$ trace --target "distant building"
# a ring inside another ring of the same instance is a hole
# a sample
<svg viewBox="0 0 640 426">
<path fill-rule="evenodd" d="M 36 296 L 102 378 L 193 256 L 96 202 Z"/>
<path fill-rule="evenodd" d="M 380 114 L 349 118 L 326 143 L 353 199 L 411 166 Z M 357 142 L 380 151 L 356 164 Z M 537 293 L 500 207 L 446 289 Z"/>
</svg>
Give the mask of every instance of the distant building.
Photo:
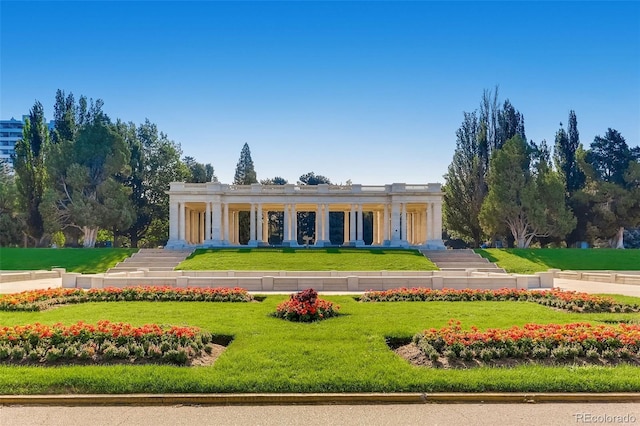
<svg viewBox="0 0 640 426">
<path fill-rule="evenodd" d="M 0 120 L 0 161 L 8 164 L 13 165 L 12 157 L 15 152 L 15 146 L 16 142 L 22 139 L 22 134 L 25 121 L 29 116 L 24 115 L 21 120 L 17 120 L 13 117 L 9 120 Z M 52 130 L 54 126 L 54 121 L 50 121 L 48 124 L 48 129 Z"/>
</svg>

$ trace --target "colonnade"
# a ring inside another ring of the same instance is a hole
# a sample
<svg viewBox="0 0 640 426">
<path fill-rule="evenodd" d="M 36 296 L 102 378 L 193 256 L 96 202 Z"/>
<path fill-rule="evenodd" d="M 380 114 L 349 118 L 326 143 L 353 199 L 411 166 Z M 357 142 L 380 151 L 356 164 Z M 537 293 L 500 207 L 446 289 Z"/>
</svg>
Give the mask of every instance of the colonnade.
<svg viewBox="0 0 640 426">
<path fill-rule="evenodd" d="M 436 183 L 413 185 L 398 183 L 383 185 L 290 185 L 230 185 L 213 182 L 198 184 L 172 182 L 168 191 L 170 202 L 170 219 L 168 248 L 240 246 L 240 232 L 246 232 L 244 221 L 248 220 L 248 242 L 244 234 L 241 242 L 251 246 L 267 245 L 269 241 L 270 218 L 275 211 L 282 217 L 282 238 L 277 241 L 290 246 L 298 246 L 299 218 L 306 212 L 315 213 L 315 224 L 304 242 L 320 246 L 332 244 L 331 239 L 332 231 L 335 241 L 337 231 L 332 228 L 331 215 L 342 214 L 343 229 L 342 244 L 354 246 L 365 246 L 365 240 L 372 245 L 397 247 L 420 246 L 431 248 L 444 248 L 442 241 L 442 196 L 441 185 Z M 371 219 L 371 231 L 364 235 Z M 368 222 L 365 228 L 365 213 Z"/>
<path fill-rule="evenodd" d="M 268 244 L 270 224 L 269 212 L 283 212 L 283 245 L 294 246 L 298 244 L 299 212 L 315 212 L 315 233 L 309 236 L 310 243 L 319 246 L 330 245 L 330 213 L 341 212 L 344 216 L 343 245 L 364 246 L 364 214 L 368 212 L 372 213 L 372 245 L 385 246 L 425 246 L 431 241 L 441 240 L 442 226 L 442 206 L 441 202 L 411 203 L 402 202 L 378 204 L 350 203 L 348 209 L 344 208 L 345 204 L 317 203 L 314 210 L 309 209 L 309 203 L 305 203 L 302 208 L 296 203 L 287 203 L 279 205 L 259 202 L 243 204 L 208 201 L 203 202 L 191 201 L 171 201 L 170 206 L 170 241 L 178 241 L 186 245 L 219 246 L 240 245 L 240 212 L 249 212 L 249 246 L 256 246 Z"/>
</svg>

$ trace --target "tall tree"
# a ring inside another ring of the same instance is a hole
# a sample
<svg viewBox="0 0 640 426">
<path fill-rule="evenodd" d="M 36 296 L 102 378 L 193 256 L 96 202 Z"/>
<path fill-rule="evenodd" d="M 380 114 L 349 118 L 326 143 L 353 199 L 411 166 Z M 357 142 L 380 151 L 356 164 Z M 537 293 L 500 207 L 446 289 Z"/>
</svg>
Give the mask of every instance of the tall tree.
<svg viewBox="0 0 640 426">
<path fill-rule="evenodd" d="M 15 175 L 11 173 L 9 164 L 0 161 L 0 246 L 10 246 L 17 245 L 21 243 L 23 233 L 25 229 L 23 217 L 20 213 L 20 209 L 18 203 L 18 195 L 15 180 Z"/>
<path fill-rule="evenodd" d="M 237 164 L 233 183 L 236 185 L 249 185 L 254 183 L 258 183 L 250 150 L 249 146 L 246 142 L 242 148 L 239 160 Z"/>
<path fill-rule="evenodd" d="M 490 159 L 494 153 L 501 149 L 507 139 L 517 135 L 525 139 L 524 118 L 507 99 L 501 108 L 498 99 L 498 87 L 492 91 L 484 90 L 481 100 L 479 110 L 469 113 L 465 112 L 463 121 L 456 133 L 456 152 L 445 176 L 444 195 L 444 206 L 443 210 L 445 226 L 450 235 L 479 246 L 484 235 L 483 228 L 480 224 L 478 216 L 488 190 L 487 177 L 490 167 Z"/>
<path fill-rule="evenodd" d="M 480 146 L 480 125 L 476 113 L 464 113 L 464 121 L 456 133 L 456 148 L 452 161 L 445 176 L 446 183 L 443 188 L 444 196 L 444 220 L 446 228 L 452 237 L 473 242 L 476 248 L 480 246 L 484 234 L 478 218 L 481 206 L 487 191 L 483 155 L 487 155 L 484 148 Z"/>
<path fill-rule="evenodd" d="M 624 186 L 625 182 L 624 175 L 629 165 L 629 161 L 637 161 L 640 156 L 640 148 L 630 149 L 624 138 L 617 130 L 609 128 L 604 137 L 596 136 L 587 154 L 586 160 L 593 168 L 596 178 L 602 181 Z"/>
<path fill-rule="evenodd" d="M 14 165 L 17 181 L 17 188 L 21 206 L 26 215 L 27 235 L 36 246 L 43 246 L 46 238 L 43 219 L 39 209 L 47 183 L 47 173 L 45 167 L 45 157 L 48 150 L 49 140 L 49 132 L 46 126 L 42 104 L 36 101 L 23 128 L 23 138 L 15 144 Z"/>
<path fill-rule="evenodd" d="M 55 96 L 54 113 L 54 127 L 51 132 L 51 139 L 54 144 L 64 140 L 72 140 L 75 138 L 77 130 L 76 119 L 76 107 L 74 97 L 72 93 L 65 96 L 65 92 L 59 89 L 58 89 Z"/>
<path fill-rule="evenodd" d="M 213 166 L 210 164 L 203 164 L 196 161 L 194 157 L 187 156 L 182 160 L 187 167 L 191 175 L 187 177 L 187 182 L 192 183 L 196 183 L 217 182 L 217 177 L 215 176 Z"/>
<path fill-rule="evenodd" d="M 99 229 L 127 229 L 132 222 L 133 211 L 129 197 L 132 190 L 121 182 L 130 174 L 130 151 L 122 136 L 115 131 L 108 118 L 102 111 L 102 101 L 97 101 L 88 108 L 83 123 L 75 141 L 63 141 L 52 146 L 48 169 L 54 184 L 47 196 L 47 205 L 43 207 L 50 222 L 60 227 L 74 227 L 80 229 L 83 233 L 85 247 L 94 247 Z"/>
<path fill-rule="evenodd" d="M 249 146 L 246 142 L 241 151 L 239 160 L 237 164 L 233 183 L 236 185 L 248 185 L 258 183 Z M 240 244 L 246 244 L 250 238 L 250 213 L 246 211 L 241 211 L 238 216 L 239 240 Z"/>
<path fill-rule="evenodd" d="M 575 220 L 564 204 L 564 187 L 557 174 L 550 169 L 544 155 L 538 158 L 537 170 L 533 173 L 530 167 L 532 150 L 520 135 L 515 135 L 492 155 L 488 179 L 489 191 L 480 213 L 480 221 L 485 231 L 489 234 L 501 233 L 508 229 L 520 249 L 528 247 L 534 237 L 562 236 L 570 231 L 575 224 Z"/>
<path fill-rule="evenodd" d="M 587 186 L 585 190 L 585 197 L 590 206 L 590 218 L 591 230 L 595 237 L 609 241 L 610 246 L 616 248 L 624 248 L 624 231 L 626 227 L 635 227 L 640 225 L 640 148 L 630 148 L 620 133 L 613 129 L 609 128 L 604 137 L 596 136 L 585 156 L 584 169 L 587 179 Z"/>
<path fill-rule="evenodd" d="M 579 139 L 579 133 L 577 127 L 577 120 L 575 112 L 572 109 L 569 113 L 568 130 L 564 130 L 561 123 L 560 128 L 556 134 L 554 154 L 554 162 L 557 170 L 565 186 L 566 192 L 565 196 L 567 205 L 573 210 L 577 220 L 577 225 L 573 232 L 568 235 L 566 240 L 567 246 L 571 245 L 586 238 L 587 228 L 587 219 L 585 214 L 589 207 L 583 203 L 584 198 L 580 195 L 576 196 L 577 191 L 584 187 L 585 181 L 585 177 L 579 165 L 578 154 L 582 148 Z"/>
</svg>

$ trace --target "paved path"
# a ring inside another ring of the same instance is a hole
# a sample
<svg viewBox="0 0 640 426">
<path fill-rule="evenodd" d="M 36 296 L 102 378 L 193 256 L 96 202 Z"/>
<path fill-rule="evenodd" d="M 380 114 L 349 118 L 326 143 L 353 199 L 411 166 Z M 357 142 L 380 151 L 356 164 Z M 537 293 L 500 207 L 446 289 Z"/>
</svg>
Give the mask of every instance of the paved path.
<svg viewBox="0 0 640 426">
<path fill-rule="evenodd" d="M 602 294 L 619 294 L 640 297 L 640 285 L 629 285 L 610 283 L 593 282 L 577 280 L 563 279 L 554 279 L 554 287 L 573 291 Z M 27 290 L 52 288 L 61 287 L 61 278 L 45 279 L 0 283 L 0 294 L 14 293 Z M 335 294 L 353 294 L 357 292 L 319 292 L 326 295 Z M 284 294 L 289 294 L 292 292 L 277 292 Z M 252 292 L 263 294 L 266 292 Z"/>
<path fill-rule="evenodd" d="M 406 405 L 329 405 L 237 406 L 233 406 L 109 407 L 100 406 L 90 407 L 66 407 L 18 406 L 0 407 L 0 426 L 24 426 L 41 425 L 51 426 L 122 425 L 149 426 L 172 425 L 339 425 L 456 425 L 492 426 L 497 425 L 542 425 L 621 424 L 640 425 L 640 404 L 596 404 L 547 403 L 543 404 L 428 404 Z"/>
</svg>

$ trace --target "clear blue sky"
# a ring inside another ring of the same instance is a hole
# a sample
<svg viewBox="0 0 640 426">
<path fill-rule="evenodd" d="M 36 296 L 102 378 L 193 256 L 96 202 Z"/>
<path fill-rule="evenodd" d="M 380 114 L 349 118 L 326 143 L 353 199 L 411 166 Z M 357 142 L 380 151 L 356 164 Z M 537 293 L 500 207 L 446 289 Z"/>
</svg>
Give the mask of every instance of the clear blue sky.
<svg viewBox="0 0 640 426">
<path fill-rule="evenodd" d="M 21 117 L 39 99 L 51 119 L 56 89 L 105 100 L 105 112 L 112 117 L 140 124 L 146 117 L 182 146 L 183 152 L 204 163 L 212 163 L 221 182 L 231 182 L 243 143 L 249 143 L 259 179 L 280 175 L 292 182 L 308 170 L 329 177 L 335 184 L 349 180 L 364 184 L 442 182 L 455 147 L 455 133 L 465 112 L 477 109 L 483 90 L 499 85 L 500 99 L 508 98 L 525 117 L 527 138 L 539 142 L 544 138 L 551 146 L 560 122 L 566 123 L 570 108 L 576 111 L 581 140 L 586 147 L 609 127 L 619 130 L 631 147 L 640 143 L 640 2 L 240 2 L 1 2 L 0 118 Z"/>
</svg>

